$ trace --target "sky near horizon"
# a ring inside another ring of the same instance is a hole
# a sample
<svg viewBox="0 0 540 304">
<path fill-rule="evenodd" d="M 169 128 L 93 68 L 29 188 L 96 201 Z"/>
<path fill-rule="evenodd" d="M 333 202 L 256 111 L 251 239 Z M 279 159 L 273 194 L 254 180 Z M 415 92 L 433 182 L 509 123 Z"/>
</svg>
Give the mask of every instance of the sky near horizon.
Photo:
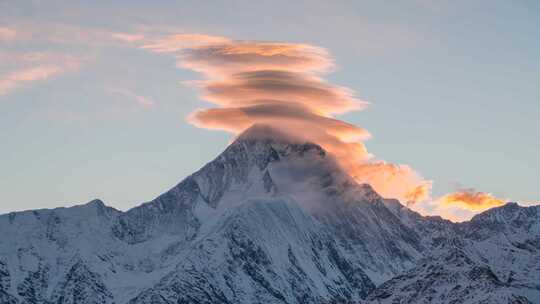
<svg viewBox="0 0 540 304">
<path fill-rule="evenodd" d="M 331 116 L 369 131 L 371 138 L 363 143 L 377 159 L 410 166 L 431 184 L 431 198 L 435 200 L 451 192 L 454 199 L 468 193 L 483 202 L 493 197 L 528 204 L 540 202 L 540 119 L 540 39 L 540 4 L 535 1 L 447 1 L 412 0 L 393 3 L 378 1 L 298 1 L 293 3 L 276 1 L 249 2 L 245 1 L 202 2 L 138 1 L 123 2 L 93 1 L 0 1 L 0 194 L 0 213 L 22 210 L 75 205 L 99 198 L 107 204 L 124 210 L 156 197 L 218 155 L 228 144 L 232 134 L 199 128 L 185 121 L 198 108 L 212 108 L 192 81 L 222 73 L 193 67 L 193 61 L 178 61 L 171 52 L 140 41 L 150 36 L 154 39 L 182 35 L 199 43 L 204 39 L 227 39 L 226 45 L 237 47 L 237 41 L 285 42 L 289 46 L 307 45 L 324 49 L 323 64 L 328 61 L 334 65 L 319 85 L 344 87 L 354 93 L 354 98 L 369 103 L 362 111 L 344 111 Z M 455 217 L 468 217 L 479 210 L 470 210 Z M 443 204 L 451 197 L 447 196 L 438 203 Z"/>
</svg>

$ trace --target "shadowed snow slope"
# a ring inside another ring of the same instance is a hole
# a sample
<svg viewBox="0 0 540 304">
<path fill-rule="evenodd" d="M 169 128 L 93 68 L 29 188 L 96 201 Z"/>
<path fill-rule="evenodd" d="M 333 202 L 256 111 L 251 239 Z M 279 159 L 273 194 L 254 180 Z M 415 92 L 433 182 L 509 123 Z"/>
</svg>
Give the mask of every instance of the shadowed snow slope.
<svg viewBox="0 0 540 304">
<path fill-rule="evenodd" d="M 466 223 L 455 224 L 437 217 L 423 217 L 393 200 L 382 199 L 369 185 L 359 185 L 343 171 L 332 157 L 319 146 L 257 124 L 244 132 L 221 155 L 156 199 L 123 213 L 107 206 L 98 200 L 76 207 L 13 213 L 0 216 L 0 303 L 322 303 L 350 301 L 382 303 L 525 303 L 540 301 L 540 213 L 537 206 L 526 208 L 511 204 L 484 212 Z"/>
</svg>

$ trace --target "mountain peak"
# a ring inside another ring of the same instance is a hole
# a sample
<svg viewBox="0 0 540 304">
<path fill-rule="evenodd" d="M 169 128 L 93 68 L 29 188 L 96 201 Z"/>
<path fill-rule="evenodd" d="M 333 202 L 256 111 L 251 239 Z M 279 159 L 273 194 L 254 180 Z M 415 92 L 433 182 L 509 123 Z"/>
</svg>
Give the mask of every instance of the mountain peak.
<svg viewBox="0 0 540 304">
<path fill-rule="evenodd" d="M 100 199 L 94 199 L 85 204 L 85 205 L 90 207 L 93 206 L 100 207 L 98 208 L 104 207 L 106 206 L 104 202 Z"/>
<path fill-rule="evenodd" d="M 293 137 L 292 135 L 287 134 L 287 132 L 277 127 L 264 124 L 254 124 L 245 130 L 237 137 L 235 141 L 255 140 L 262 141 L 270 141 L 286 143 L 297 143 L 301 142 L 301 139 Z"/>
<path fill-rule="evenodd" d="M 264 168 L 268 160 L 273 161 L 292 155 L 297 155 L 301 157 L 308 155 L 313 155 L 317 157 L 324 157 L 328 154 L 321 146 L 306 139 L 291 135 L 281 128 L 264 124 L 254 124 L 239 135 L 233 142 L 219 157 L 238 157 L 237 153 L 244 153 L 246 159 L 260 159 L 262 156 L 265 160 Z"/>
</svg>

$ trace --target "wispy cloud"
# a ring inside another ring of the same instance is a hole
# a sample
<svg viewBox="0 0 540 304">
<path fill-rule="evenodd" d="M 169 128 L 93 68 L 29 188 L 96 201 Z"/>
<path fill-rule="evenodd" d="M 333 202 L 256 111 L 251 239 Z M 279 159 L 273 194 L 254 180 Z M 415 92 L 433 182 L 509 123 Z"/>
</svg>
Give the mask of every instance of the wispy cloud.
<svg viewBox="0 0 540 304">
<path fill-rule="evenodd" d="M 23 53 L 5 52 L 0 54 L 0 70 L 2 73 L 0 76 L 0 96 L 9 94 L 15 91 L 63 74 L 77 70 L 84 60 L 72 56 L 60 54 L 35 52 Z"/>
<path fill-rule="evenodd" d="M 61 73 L 61 68 L 54 66 L 38 66 L 36 67 L 19 70 L 8 74 L 4 77 L 0 79 L 0 95 L 5 95 L 16 89 L 26 86 L 33 82 L 40 80 L 44 80 L 51 77 Z"/>
<path fill-rule="evenodd" d="M 125 42 L 132 43 L 143 40 L 145 35 L 139 34 L 118 33 L 113 32 L 110 34 L 112 38 Z"/>
<path fill-rule="evenodd" d="M 108 47 L 125 46 L 132 47 L 132 43 L 143 37 L 139 35 L 133 35 L 92 28 L 87 28 L 71 25 L 50 23 L 40 24 L 19 21 L 8 27 L 0 27 L 0 42 L 9 40 L 9 45 L 4 49 L 0 51 L 0 95 L 6 95 L 25 88 L 30 88 L 34 84 L 39 83 L 76 70 L 94 60 L 98 49 L 102 47 Z M 138 98 L 141 104 L 150 104 L 151 101 Z M 44 51 L 45 48 L 58 51 Z M 69 51 L 59 51 L 65 49 Z"/>
<path fill-rule="evenodd" d="M 10 27 L 0 27 L 0 42 L 8 42 L 5 48 L 0 49 L 0 96 L 7 95 L 56 77 L 77 70 L 82 67 L 98 60 L 102 49 L 120 47 L 132 48 L 134 43 L 138 43 L 144 40 L 149 30 L 143 27 L 141 34 L 135 34 L 113 31 L 106 29 L 51 22 L 37 24 L 28 20 L 11 20 Z M 116 93 L 134 100 L 140 105 L 146 107 L 151 107 L 155 105 L 154 101 L 127 90 L 117 89 Z"/>
<path fill-rule="evenodd" d="M 140 95 L 139 95 L 128 89 L 124 88 L 110 88 L 107 90 L 111 93 L 119 95 L 128 99 L 135 102 L 138 105 L 145 108 L 152 108 L 156 106 L 156 102 L 152 99 L 151 98 Z"/>
<path fill-rule="evenodd" d="M 25 45 L 29 42 L 35 43 L 41 43 L 47 45 L 64 45 L 76 48 L 81 46 L 85 46 L 90 48 L 97 47 L 116 46 L 126 42 L 133 42 L 137 40 L 137 35 L 133 35 L 112 31 L 106 29 L 90 27 L 85 27 L 72 24 L 56 23 L 52 22 L 48 23 L 41 23 L 37 24 L 30 21 L 17 21 L 9 30 L 13 31 L 17 34 L 11 38 L 15 44 Z M 0 38 L 2 32 L 0 27 Z"/>
</svg>

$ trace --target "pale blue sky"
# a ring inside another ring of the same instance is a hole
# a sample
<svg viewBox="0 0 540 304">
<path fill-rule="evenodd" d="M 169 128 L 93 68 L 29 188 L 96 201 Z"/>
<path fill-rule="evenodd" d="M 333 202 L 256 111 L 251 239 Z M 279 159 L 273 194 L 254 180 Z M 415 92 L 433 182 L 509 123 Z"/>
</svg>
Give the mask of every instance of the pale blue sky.
<svg viewBox="0 0 540 304">
<path fill-rule="evenodd" d="M 15 36 L 0 30 L 0 54 L 47 53 L 52 58 L 36 59 L 51 64 L 75 62 L 47 79 L 29 81 L 0 95 L 0 212 L 71 205 L 98 198 L 115 207 L 125 209 L 154 198 L 209 161 L 225 148 L 230 138 L 227 133 L 198 129 L 185 122 L 185 117 L 196 108 L 209 106 L 197 97 L 198 91 L 179 82 L 201 78 L 196 73 L 176 68 L 173 58 L 102 40 L 102 33 L 161 30 L 226 36 L 234 39 L 303 42 L 326 48 L 335 59 L 338 69 L 326 77 L 330 82 L 349 87 L 371 104 L 366 111 L 349 113 L 339 118 L 368 129 L 374 137 L 366 143 L 371 153 L 387 161 L 409 164 L 433 183 L 433 197 L 464 187 L 473 187 L 500 197 L 525 202 L 540 202 L 540 58 L 540 3 L 536 1 L 417 1 L 260 1 L 183 2 L 163 1 L 60 1 L 0 1 L 0 28 L 16 30 Z M 0 64 L 0 84 L 16 69 L 33 67 L 36 62 L 21 62 L 4 55 Z M 136 95 L 156 104 L 149 108 L 137 102 Z"/>
</svg>

